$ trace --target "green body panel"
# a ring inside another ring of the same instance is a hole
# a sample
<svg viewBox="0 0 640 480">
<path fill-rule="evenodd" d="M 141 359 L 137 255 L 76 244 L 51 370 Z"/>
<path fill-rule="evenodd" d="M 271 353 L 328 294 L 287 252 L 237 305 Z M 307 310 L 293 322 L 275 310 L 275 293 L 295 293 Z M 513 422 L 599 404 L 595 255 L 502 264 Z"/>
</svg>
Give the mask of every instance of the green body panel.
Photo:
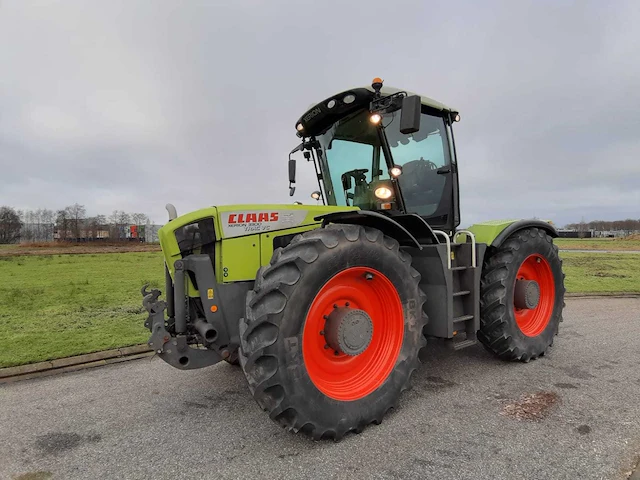
<svg viewBox="0 0 640 480">
<path fill-rule="evenodd" d="M 221 262 L 221 268 L 216 270 L 216 279 L 218 283 L 226 283 L 230 282 L 255 279 L 257 271 L 260 266 L 260 235 L 251 235 L 236 238 L 224 239 L 216 244 L 221 246 L 216 250 L 216 256 Z"/>
<path fill-rule="evenodd" d="M 261 205 L 243 204 L 204 208 L 176 217 L 158 230 L 158 237 L 166 263 L 173 278 L 174 272 L 174 262 L 182 258 L 174 232 L 181 227 L 208 218 L 213 218 L 216 235 L 215 266 L 216 282 L 223 283 L 254 280 L 258 269 L 269 262 L 273 253 L 273 239 L 280 236 L 299 233 L 316 228 L 321 224 L 313 218 L 328 213 L 358 210 L 358 207 L 311 205 L 267 204 Z M 200 294 L 186 278 L 188 296 L 197 296 Z M 262 218 L 266 221 L 255 221 Z"/>
<path fill-rule="evenodd" d="M 477 243 L 484 243 L 491 246 L 494 241 L 503 230 L 522 219 L 505 219 L 501 220 L 495 220 L 478 223 L 473 225 L 467 229 L 475 235 Z M 549 220 L 540 220 L 547 223 L 553 226 L 553 222 Z"/>
<path fill-rule="evenodd" d="M 518 219 L 510 219 L 508 220 L 497 220 L 482 222 L 471 226 L 466 229 L 474 234 L 477 243 L 483 243 L 490 245 L 501 232 L 510 225 L 520 220 Z"/>
</svg>

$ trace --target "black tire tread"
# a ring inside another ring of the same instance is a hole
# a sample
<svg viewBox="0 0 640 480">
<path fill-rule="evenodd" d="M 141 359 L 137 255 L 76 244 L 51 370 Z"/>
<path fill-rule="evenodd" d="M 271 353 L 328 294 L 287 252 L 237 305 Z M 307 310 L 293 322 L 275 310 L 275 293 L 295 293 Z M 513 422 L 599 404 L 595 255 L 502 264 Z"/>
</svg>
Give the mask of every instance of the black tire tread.
<svg viewBox="0 0 640 480">
<path fill-rule="evenodd" d="M 558 254 L 558 247 L 553 243 L 553 239 L 543 229 L 532 227 L 516 232 L 501 245 L 499 249 L 485 259 L 481 282 L 481 293 L 480 308 L 481 312 L 480 329 L 477 334 L 477 338 L 485 348 L 502 359 L 507 360 L 527 362 L 544 355 L 546 351 L 539 352 L 532 354 L 515 345 L 512 337 L 505 332 L 507 324 L 505 317 L 499 310 L 507 308 L 507 296 L 509 291 L 506 281 L 515 252 L 524 244 L 532 239 L 539 238 L 548 244 L 553 254 L 558 257 L 561 267 L 562 261 Z M 561 283 L 561 293 L 564 307 L 564 297 L 566 290 L 564 284 L 565 275 L 563 272 Z M 554 334 L 558 334 L 559 324 Z M 561 312 L 559 322 L 563 321 Z"/>
<path fill-rule="evenodd" d="M 356 424 L 323 425 L 303 416 L 290 401 L 286 388 L 280 380 L 279 375 L 286 375 L 286 365 L 278 365 L 278 358 L 271 350 L 277 336 L 278 324 L 274 317 L 284 309 L 289 293 L 301 276 L 304 268 L 316 260 L 321 249 L 332 249 L 342 242 L 368 241 L 374 243 L 380 243 L 393 252 L 405 263 L 409 264 L 412 280 L 417 287 L 422 276 L 411 265 L 411 256 L 400 250 L 397 241 L 384 235 L 378 230 L 362 226 L 331 224 L 321 229 L 317 229 L 298 235 L 287 246 L 276 249 L 269 265 L 259 269 L 253 290 L 246 295 L 246 318 L 240 320 L 241 353 L 240 360 L 246 375 L 250 391 L 261 408 L 269 413 L 270 418 L 288 431 L 306 433 L 316 440 L 328 438 L 339 440 L 349 432 L 359 433 L 370 423 L 379 424 L 388 410 L 396 406 L 400 394 L 410 388 L 411 376 L 421 363 L 417 355 L 400 364 L 398 368 L 408 369 L 407 378 L 393 404 L 388 407 L 382 415 L 367 416 Z M 418 310 L 422 315 L 418 322 L 421 333 L 428 320 L 423 308 L 427 296 L 420 289 L 420 302 Z M 426 346 L 426 338 L 421 334 L 420 351 Z"/>
</svg>

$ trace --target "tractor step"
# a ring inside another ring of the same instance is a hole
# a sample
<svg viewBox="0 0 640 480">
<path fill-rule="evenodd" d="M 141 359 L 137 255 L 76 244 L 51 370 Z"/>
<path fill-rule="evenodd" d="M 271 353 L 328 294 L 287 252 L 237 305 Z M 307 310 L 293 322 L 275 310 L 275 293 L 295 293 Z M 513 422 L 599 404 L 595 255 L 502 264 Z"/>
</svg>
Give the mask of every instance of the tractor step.
<svg viewBox="0 0 640 480">
<path fill-rule="evenodd" d="M 468 321 L 468 320 L 472 320 L 474 317 L 474 315 L 470 314 L 466 315 L 464 315 L 459 317 L 455 317 L 453 320 L 453 322 L 454 324 Z"/>
<path fill-rule="evenodd" d="M 452 296 L 454 297 L 465 296 L 470 294 L 471 292 L 468 290 L 462 290 L 464 291 L 454 292 Z"/>
<path fill-rule="evenodd" d="M 454 350 L 458 350 L 471 346 L 478 344 L 476 339 L 467 339 L 465 340 L 456 342 L 452 342 L 452 347 Z"/>
<path fill-rule="evenodd" d="M 468 266 L 456 266 L 451 268 L 452 271 L 458 271 L 465 270 L 469 268 Z"/>
</svg>

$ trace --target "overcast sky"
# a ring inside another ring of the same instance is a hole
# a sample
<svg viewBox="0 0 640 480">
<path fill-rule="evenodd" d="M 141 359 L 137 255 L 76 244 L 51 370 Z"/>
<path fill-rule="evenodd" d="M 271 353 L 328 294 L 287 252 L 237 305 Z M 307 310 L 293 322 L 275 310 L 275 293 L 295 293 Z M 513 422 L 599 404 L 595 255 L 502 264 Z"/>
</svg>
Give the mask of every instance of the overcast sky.
<svg viewBox="0 0 640 480">
<path fill-rule="evenodd" d="M 462 120 L 455 128 L 460 169 L 463 225 L 494 218 L 537 217 L 551 219 L 559 225 L 582 219 L 640 218 L 640 5 L 637 0 L 604 2 L 576 1 L 437 2 L 428 0 L 384 2 L 377 0 L 362 1 L 248 0 L 206 1 L 115 0 L 49 1 L 0 0 L 0 204 L 23 208 L 60 208 L 76 202 L 86 205 L 88 214 L 108 214 L 115 209 L 148 213 L 157 224 L 166 222 L 165 203 L 172 202 L 181 214 L 203 206 L 234 203 L 291 203 L 295 198 L 307 203 L 314 187 L 311 164 L 298 162 L 298 189 L 293 199 L 287 195 L 287 154 L 296 144 L 294 121 L 313 103 L 350 87 L 370 84 L 372 77 L 381 76 L 387 85 L 416 91 L 460 109 Z"/>
</svg>

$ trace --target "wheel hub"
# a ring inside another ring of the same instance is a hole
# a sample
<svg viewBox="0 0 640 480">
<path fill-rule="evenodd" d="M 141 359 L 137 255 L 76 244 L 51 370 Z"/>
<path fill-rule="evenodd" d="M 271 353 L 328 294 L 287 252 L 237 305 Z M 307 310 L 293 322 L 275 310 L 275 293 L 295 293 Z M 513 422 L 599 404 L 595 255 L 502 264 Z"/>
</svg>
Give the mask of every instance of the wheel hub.
<svg viewBox="0 0 640 480">
<path fill-rule="evenodd" d="M 327 345 L 331 348 L 338 354 L 342 353 L 351 356 L 355 356 L 360 354 L 365 351 L 371 342 L 373 334 L 373 324 L 369 315 L 363 310 L 350 308 L 346 306 L 335 308 L 327 318 L 324 331 Z"/>
<path fill-rule="evenodd" d="M 516 281 L 514 296 L 514 306 L 519 309 L 533 309 L 537 307 L 540 299 L 540 285 L 534 280 L 524 280 L 520 279 Z"/>
</svg>

